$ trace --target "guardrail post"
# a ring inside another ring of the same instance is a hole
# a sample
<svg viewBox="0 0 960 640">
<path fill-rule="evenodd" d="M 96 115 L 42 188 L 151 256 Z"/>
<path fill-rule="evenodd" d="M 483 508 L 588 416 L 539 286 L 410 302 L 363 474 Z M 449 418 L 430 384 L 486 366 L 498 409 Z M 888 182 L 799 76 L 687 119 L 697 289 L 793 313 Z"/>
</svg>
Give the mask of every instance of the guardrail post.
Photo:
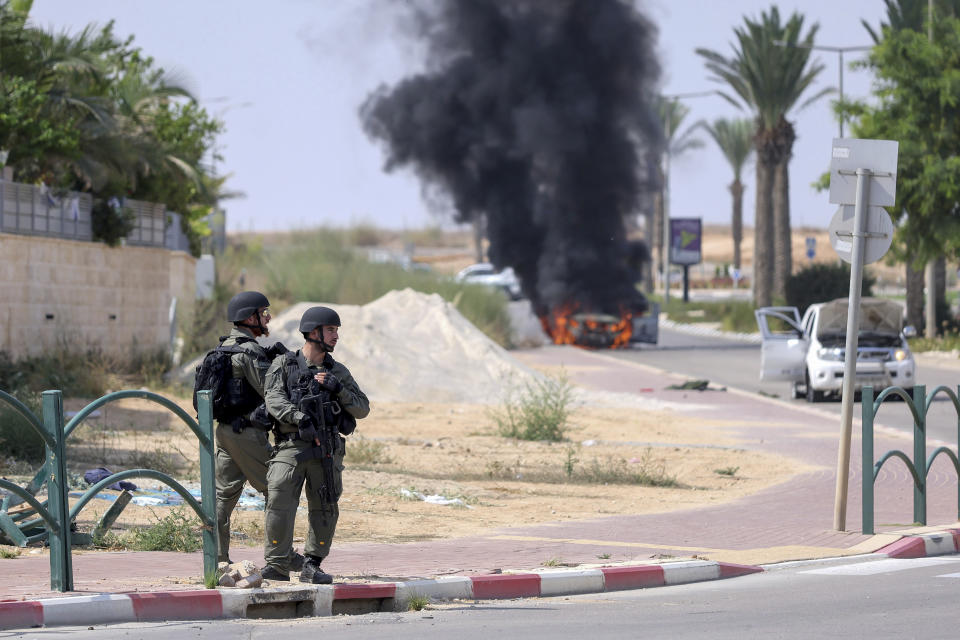
<svg viewBox="0 0 960 640">
<path fill-rule="evenodd" d="M 914 390 L 914 404 L 917 411 L 917 418 L 914 425 L 913 450 L 913 456 L 914 466 L 919 480 L 914 489 L 914 522 L 924 525 L 926 524 L 926 480 L 927 476 L 926 461 L 926 438 L 925 434 L 926 412 L 926 392 L 925 385 L 915 385 Z"/>
<path fill-rule="evenodd" d="M 874 394 L 872 385 L 866 385 L 862 390 L 861 404 L 862 410 L 862 466 L 861 470 L 862 494 L 862 534 L 869 535 L 874 535 L 874 447 L 873 430 L 875 413 L 874 406 Z"/>
<path fill-rule="evenodd" d="M 215 447 L 212 410 L 212 395 L 210 391 L 199 391 L 198 396 L 198 426 L 206 438 L 206 442 L 201 442 L 199 455 L 201 483 L 201 507 L 211 527 L 204 526 L 202 533 L 204 576 L 205 581 L 216 572 L 218 554 L 216 528 Z"/>
<path fill-rule="evenodd" d="M 66 468 L 63 410 L 61 390 L 42 392 L 42 409 L 43 427 L 53 439 L 54 447 L 46 446 L 46 464 L 50 466 L 50 476 L 47 483 L 48 491 L 48 509 L 59 526 L 59 531 L 49 531 L 48 538 L 50 552 L 51 590 L 62 592 L 74 591 L 72 568 L 70 524 L 69 512 L 68 483 Z"/>
</svg>

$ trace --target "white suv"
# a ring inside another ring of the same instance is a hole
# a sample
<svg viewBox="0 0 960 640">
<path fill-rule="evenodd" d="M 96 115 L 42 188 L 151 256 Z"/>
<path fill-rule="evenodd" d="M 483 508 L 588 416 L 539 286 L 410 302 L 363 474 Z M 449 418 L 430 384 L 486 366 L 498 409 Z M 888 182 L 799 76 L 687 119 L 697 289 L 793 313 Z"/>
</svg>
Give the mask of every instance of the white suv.
<svg viewBox="0 0 960 640">
<path fill-rule="evenodd" d="M 478 263 L 469 266 L 460 271 L 455 277 L 455 281 L 459 282 L 488 285 L 503 290 L 511 300 L 519 300 L 522 296 L 521 287 L 512 267 L 507 267 L 498 273 L 491 263 Z"/>
<path fill-rule="evenodd" d="M 848 299 L 841 298 L 830 302 L 814 304 L 809 307 L 801 320 L 796 307 L 766 307 L 755 311 L 762 338 L 760 379 L 766 381 L 784 380 L 792 383 L 792 398 L 804 397 L 811 402 L 821 401 L 827 393 L 839 396 L 842 391 L 844 368 Z M 878 391 L 889 386 L 899 386 L 911 393 L 917 377 L 917 367 L 904 335 L 916 334 L 912 327 L 903 327 L 903 308 L 895 301 L 864 297 L 861 301 L 855 384 L 855 390 L 860 391 L 864 385 L 873 385 Z"/>
</svg>

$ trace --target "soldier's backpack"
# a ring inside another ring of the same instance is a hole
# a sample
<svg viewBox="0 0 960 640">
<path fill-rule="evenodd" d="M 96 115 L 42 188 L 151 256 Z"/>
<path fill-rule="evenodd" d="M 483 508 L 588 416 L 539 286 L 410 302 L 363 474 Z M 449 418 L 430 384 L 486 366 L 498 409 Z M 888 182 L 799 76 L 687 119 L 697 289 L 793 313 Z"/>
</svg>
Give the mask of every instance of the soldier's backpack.
<svg viewBox="0 0 960 640">
<path fill-rule="evenodd" d="M 233 380 L 231 359 L 232 355 L 246 352 L 238 345 L 253 340 L 252 338 L 237 338 L 237 345 L 224 346 L 222 343 L 227 337 L 220 337 L 221 344 L 207 353 L 201 363 L 197 366 L 193 394 L 193 407 L 197 409 L 197 393 L 202 390 L 211 390 L 213 419 L 228 423 L 240 416 L 249 412 L 262 401 L 255 394 L 237 393 L 237 389 L 231 390 L 231 381 Z M 245 384 L 245 380 L 237 382 Z"/>
</svg>

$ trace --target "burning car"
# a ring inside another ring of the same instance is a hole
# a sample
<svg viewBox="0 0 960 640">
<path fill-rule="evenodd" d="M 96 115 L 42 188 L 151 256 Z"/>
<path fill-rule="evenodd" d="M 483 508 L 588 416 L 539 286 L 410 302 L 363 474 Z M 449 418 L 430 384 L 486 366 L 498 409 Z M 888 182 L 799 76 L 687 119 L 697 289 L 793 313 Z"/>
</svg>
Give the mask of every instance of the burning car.
<svg viewBox="0 0 960 640">
<path fill-rule="evenodd" d="M 843 298 L 811 305 L 801 320 L 796 307 L 767 307 L 756 310 L 755 314 L 762 337 L 760 379 L 766 381 L 784 380 L 791 383 L 793 399 L 804 397 L 810 402 L 822 401 L 826 395 L 840 395 L 843 385 L 848 299 Z M 916 333 L 912 327 L 903 327 L 903 308 L 894 301 L 874 298 L 863 298 L 861 302 L 856 369 L 854 387 L 859 392 L 865 384 L 880 388 L 899 386 L 911 393 L 917 377 L 916 363 L 905 338 Z"/>
<path fill-rule="evenodd" d="M 607 348 L 611 349 L 624 348 L 632 343 L 641 342 L 656 344 L 658 337 L 659 304 L 655 303 L 647 314 L 643 308 L 632 311 L 621 311 L 620 316 L 602 313 L 579 312 L 574 309 L 565 308 L 541 317 L 541 323 L 545 332 L 555 344 L 567 344 L 594 349 Z"/>
</svg>

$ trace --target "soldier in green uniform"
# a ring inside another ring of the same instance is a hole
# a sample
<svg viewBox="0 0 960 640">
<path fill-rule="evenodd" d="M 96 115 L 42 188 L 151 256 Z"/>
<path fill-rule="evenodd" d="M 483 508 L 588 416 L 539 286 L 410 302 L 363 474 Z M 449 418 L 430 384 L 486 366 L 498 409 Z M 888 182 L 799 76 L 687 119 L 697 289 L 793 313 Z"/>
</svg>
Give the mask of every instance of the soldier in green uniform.
<svg viewBox="0 0 960 640">
<path fill-rule="evenodd" d="M 307 557 L 300 574 L 300 582 L 329 585 L 333 579 L 319 565 L 329 553 L 339 514 L 337 503 L 342 491 L 342 476 L 345 441 L 341 434 L 348 435 L 355 429 L 357 420 L 369 414 L 369 401 L 346 367 L 334 360 L 331 355 L 338 341 L 339 315 L 328 307 L 311 307 L 302 316 L 299 329 L 306 339 L 302 350 L 275 357 L 266 375 L 264 398 L 268 411 L 275 421 L 276 447 L 268 464 L 265 527 L 266 537 L 264 579 L 287 581 L 292 567 L 287 560 L 291 549 L 296 513 L 304 483 L 307 489 L 308 515 L 308 533 L 304 550 Z"/>
<path fill-rule="evenodd" d="M 241 348 L 242 352 L 231 355 L 232 377 L 229 384 L 232 399 L 243 408 L 243 414 L 228 423 L 218 421 L 215 432 L 217 447 L 215 464 L 217 532 L 218 536 L 218 562 L 229 562 L 230 518 L 243 490 L 244 483 L 248 482 L 259 492 L 266 493 L 266 479 L 267 463 L 272 450 L 268 438 L 269 423 L 257 425 L 252 423 L 248 416 L 263 400 L 264 378 L 275 351 L 265 349 L 255 338 L 269 335 L 269 301 L 263 293 L 247 290 L 236 295 L 228 302 L 227 317 L 235 326 L 220 346 Z M 304 556 L 294 553 L 291 547 L 291 563 L 302 565 Z"/>
</svg>

